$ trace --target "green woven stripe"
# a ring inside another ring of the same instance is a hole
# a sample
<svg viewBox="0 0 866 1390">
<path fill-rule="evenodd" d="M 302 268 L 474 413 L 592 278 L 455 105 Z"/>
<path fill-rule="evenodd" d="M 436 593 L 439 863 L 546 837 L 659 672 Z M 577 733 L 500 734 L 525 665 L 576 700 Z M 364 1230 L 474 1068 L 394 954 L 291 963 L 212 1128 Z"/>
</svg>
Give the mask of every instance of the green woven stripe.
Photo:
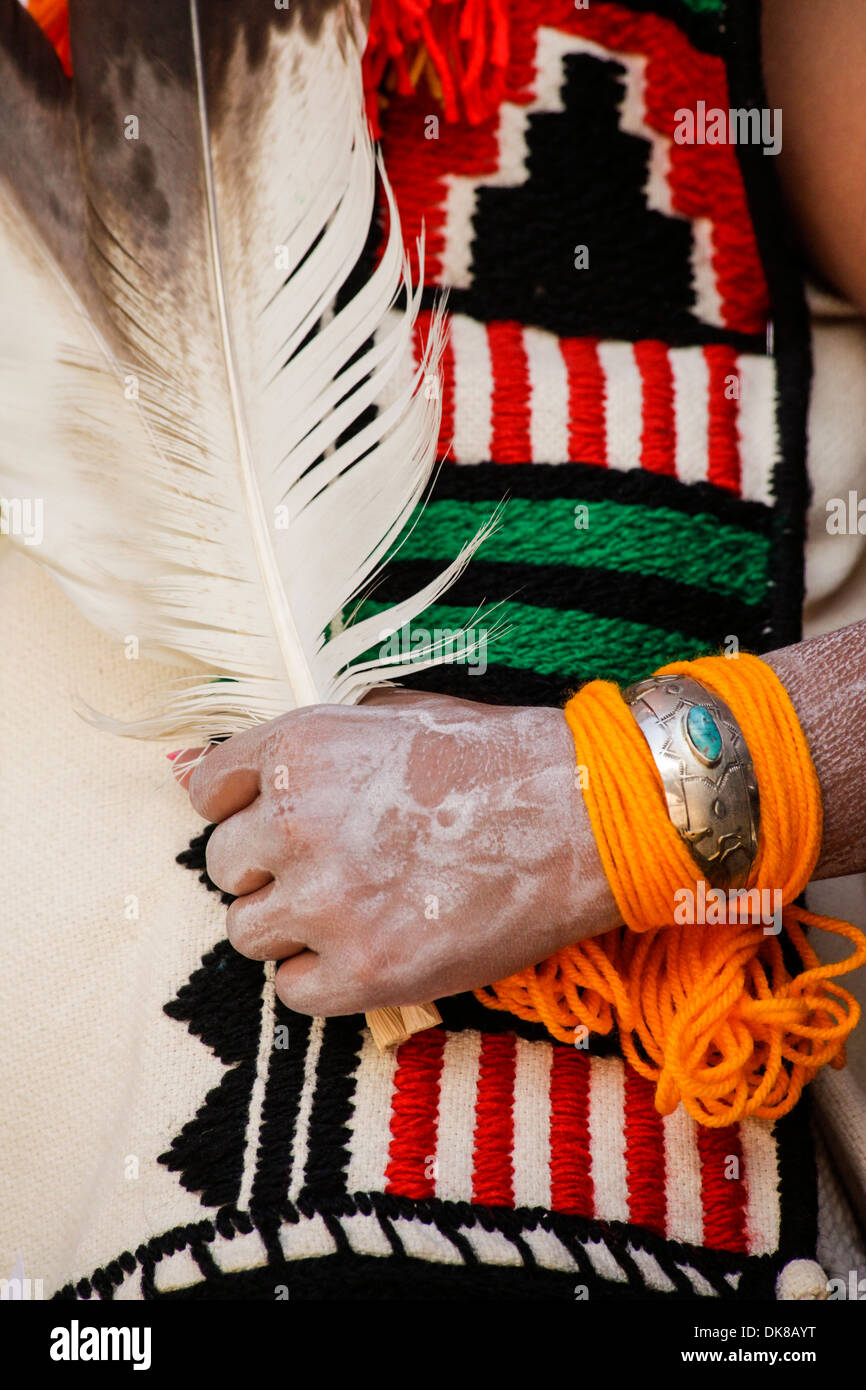
<svg viewBox="0 0 866 1390">
<path fill-rule="evenodd" d="M 601 499 L 583 505 L 573 499 L 532 500 L 511 497 L 505 505 L 500 529 L 478 550 L 478 558 L 492 561 L 558 564 L 579 567 L 592 566 L 671 579 L 756 604 L 764 598 L 768 580 L 770 542 L 766 537 L 731 525 L 721 525 L 708 515 L 689 516 L 667 508 L 651 508 Z M 398 553 L 399 559 L 450 561 L 462 540 L 470 538 L 492 514 L 490 502 L 431 501 Z M 575 529 L 577 505 L 587 507 L 587 529 Z"/>
<path fill-rule="evenodd" d="M 721 15 L 723 12 L 725 0 L 680 0 L 685 8 L 695 13 L 712 13 Z"/>
<path fill-rule="evenodd" d="M 615 620 L 578 610 L 566 612 L 507 601 L 498 606 L 484 626 L 506 626 L 511 629 L 494 636 L 487 645 L 486 662 L 538 671 L 541 675 L 562 675 L 565 681 L 571 676 L 575 683 L 589 675 L 599 675 L 622 682 L 637 680 L 666 661 L 706 649 L 696 637 L 622 620 Z M 410 632 L 417 633 L 420 628 L 454 630 L 475 625 L 475 636 L 480 637 L 477 617 L 469 607 L 434 604 L 412 623 Z M 380 612 L 387 606 L 368 599 L 357 616 L 364 617 Z"/>
</svg>

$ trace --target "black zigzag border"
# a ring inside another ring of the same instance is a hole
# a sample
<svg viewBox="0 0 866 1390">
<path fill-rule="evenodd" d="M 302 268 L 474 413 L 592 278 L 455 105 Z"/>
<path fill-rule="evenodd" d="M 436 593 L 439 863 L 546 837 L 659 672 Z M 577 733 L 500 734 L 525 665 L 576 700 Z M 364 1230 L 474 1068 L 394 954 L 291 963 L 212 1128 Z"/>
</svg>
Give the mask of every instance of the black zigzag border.
<svg viewBox="0 0 866 1390">
<path fill-rule="evenodd" d="M 277 1285 L 287 1285 L 292 1298 L 479 1298 L 518 1297 L 528 1299 L 575 1298 L 575 1285 L 584 1285 L 588 1297 L 659 1299 L 774 1300 L 777 1277 L 786 1261 L 780 1249 L 772 1255 L 744 1256 L 671 1241 L 635 1226 L 570 1217 L 540 1209 L 508 1209 L 430 1200 L 420 1201 L 374 1192 L 315 1198 L 308 1196 L 282 1207 L 280 1227 L 269 1240 L 260 1232 L 267 1259 L 248 1270 L 223 1272 L 218 1260 L 224 1242 L 258 1229 L 250 1216 L 226 1207 L 209 1220 L 176 1227 L 123 1254 L 75 1284 L 68 1284 L 53 1296 L 58 1301 L 111 1300 L 123 1282 L 139 1268 L 144 1299 L 275 1299 Z M 336 1248 L 333 1253 L 286 1260 L 279 1239 L 280 1230 L 320 1216 Z M 401 1220 L 434 1227 L 447 1241 L 455 1262 L 423 1259 L 410 1255 L 394 1223 Z M 341 1220 L 361 1216 L 375 1219 L 390 1248 L 391 1256 L 358 1254 Z M 157 1269 L 162 1259 L 188 1249 L 203 1278 L 179 1289 L 159 1290 Z M 554 1269 L 538 1262 L 526 1237 L 537 1230 L 554 1236 L 577 1267 L 571 1270 Z M 467 1235 L 494 1233 L 511 1243 L 520 1264 L 491 1263 L 478 1255 Z M 641 1253 L 650 1257 L 675 1291 L 653 1289 L 637 1262 Z M 600 1276 L 585 1246 L 603 1247 L 621 1278 Z"/>
</svg>

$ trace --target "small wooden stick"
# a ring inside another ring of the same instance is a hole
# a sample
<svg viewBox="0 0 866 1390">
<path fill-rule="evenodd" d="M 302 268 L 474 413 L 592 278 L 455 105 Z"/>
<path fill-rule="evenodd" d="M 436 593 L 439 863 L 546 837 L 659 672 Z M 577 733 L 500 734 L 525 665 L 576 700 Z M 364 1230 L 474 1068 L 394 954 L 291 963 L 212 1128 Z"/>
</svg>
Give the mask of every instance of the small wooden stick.
<svg viewBox="0 0 866 1390">
<path fill-rule="evenodd" d="M 396 1046 L 405 1041 L 414 1034 L 441 1023 L 441 1016 L 434 1003 L 399 1007 L 394 1006 L 375 1010 L 366 1015 L 366 1020 L 376 1044 L 380 1051 Z"/>
</svg>

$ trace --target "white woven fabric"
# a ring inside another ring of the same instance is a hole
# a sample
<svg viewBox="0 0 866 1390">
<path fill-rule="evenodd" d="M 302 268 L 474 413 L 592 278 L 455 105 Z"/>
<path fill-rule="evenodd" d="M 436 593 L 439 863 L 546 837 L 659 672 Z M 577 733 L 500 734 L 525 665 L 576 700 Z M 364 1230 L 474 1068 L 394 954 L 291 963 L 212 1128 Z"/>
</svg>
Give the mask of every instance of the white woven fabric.
<svg viewBox="0 0 866 1390">
<path fill-rule="evenodd" d="M 144 1156 L 160 1154 L 225 1070 L 208 1049 L 165 1016 L 161 1007 L 224 931 L 224 908 L 172 859 L 202 826 L 158 747 L 99 735 L 73 711 L 73 696 L 117 714 L 131 696 L 145 698 L 166 671 L 147 662 L 126 660 L 123 651 L 90 628 L 36 566 L 16 553 L 0 564 L 4 656 L 0 666 L 0 846 L 3 895 L 0 953 L 4 1043 L 0 1056 L 0 1154 L 4 1199 L 0 1206 L 0 1277 L 8 1277 L 19 1254 L 25 1277 L 42 1281 L 47 1295 L 75 1271 L 83 1274 L 152 1232 L 202 1217 L 198 1197 L 183 1190 L 175 1175 Z"/>
</svg>

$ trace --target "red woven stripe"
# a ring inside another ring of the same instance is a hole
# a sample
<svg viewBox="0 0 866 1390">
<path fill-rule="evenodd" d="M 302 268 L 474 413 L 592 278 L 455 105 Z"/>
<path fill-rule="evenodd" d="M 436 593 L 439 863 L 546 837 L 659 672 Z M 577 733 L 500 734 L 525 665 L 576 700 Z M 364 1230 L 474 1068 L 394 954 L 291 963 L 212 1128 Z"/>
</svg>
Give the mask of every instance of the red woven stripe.
<svg viewBox="0 0 866 1390">
<path fill-rule="evenodd" d="M 560 350 L 567 369 L 569 392 L 569 461 L 607 466 L 605 414 L 605 379 L 598 351 L 597 340 L 589 338 L 565 338 L 560 340 Z"/>
<path fill-rule="evenodd" d="M 674 404 L 674 387 L 672 369 L 666 345 L 653 339 L 635 343 L 634 351 L 642 382 L 642 413 L 641 466 L 651 472 L 676 476 L 675 445 L 676 434 Z"/>
<path fill-rule="evenodd" d="M 412 97 L 395 99 L 383 115 L 383 148 L 387 170 L 397 201 L 405 247 L 410 259 L 413 283 L 420 277 L 416 243 L 423 229 L 425 239 L 424 281 L 431 284 L 446 282 L 443 263 L 448 185 L 449 176 L 467 176 L 476 180 L 492 177 L 498 166 L 497 119 L 492 117 L 472 128 L 461 122 L 449 123 L 431 100 L 429 92 L 421 91 Z M 437 139 L 425 139 L 426 121 L 432 113 L 438 121 Z"/>
<path fill-rule="evenodd" d="M 437 461 L 447 457 L 454 461 L 453 443 L 455 423 L 455 363 L 453 349 L 448 337 L 441 358 L 441 371 L 443 398 L 437 457 Z"/>
<path fill-rule="evenodd" d="M 473 1189 L 473 1202 L 509 1206 L 514 1206 L 513 1177 L 513 1102 L 516 1067 L 516 1040 L 513 1034 L 490 1035 L 482 1034 L 475 1118 Z"/>
<path fill-rule="evenodd" d="M 435 1196 L 435 1179 L 433 1168 L 436 1153 L 439 1089 L 446 1035 L 444 1028 L 433 1028 L 415 1035 L 398 1048 L 391 1121 L 391 1140 L 385 1185 L 386 1192 L 417 1199 Z"/>
<path fill-rule="evenodd" d="M 452 177 L 467 177 L 477 182 L 494 177 L 500 166 L 498 113 L 472 125 L 465 121 L 448 122 L 424 81 L 413 97 L 392 97 L 382 115 L 383 149 L 387 171 L 398 203 L 405 246 L 410 257 L 414 279 L 418 274 L 416 240 L 424 228 L 425 236 L 425 283 L 446 283 L 442 258 L 448 193 Z M 521 6 L 511 4 L 509 58 L 505 74 L 505 99 L 520 105 L 528 104 L 534 97 L 538 24 L 544 21 L 543 15 L 524 14 Z M 430 117 L 436 116 L 437 129 L 431 128 Z"/>
<path fill-rule="evenodd" d="M 571 1214 L 592 1217 L 594 1208 L 594 1192 L 590 1168 L 589 1111 L 590 1066 L 588 1057 L 576 1049 L 554 1043 L 550 1084 L 551 1128 L 550 1133 L 551 1160 L 551 1209 Z"/>
<path fill-rule="evenodd" d="M 698 1146 L 701 1164 L 704 1223 L 704 1243 L 708 1248 L 747 1253 L 745 1210 L 746 1206 L 746 1188 L 743 1176 L 744 1163 L 738 1125 L 718 1129 L 698 1128 Z M 738 1175 L 726 1177 L 726 1171 L 733 1172 Z"/>
<path fill-rule="evenodd" d="M 531 460 L 530 419 L 530 386 L 528 362 L 524 344 L 522 325 L 516 322 L 489 322 L 487 329 L 493 379 L 491 459 L 499 463 L 525 463 Z"/>
<path fill-rule="evenodd" d="M 631 1221 L 665 1236 L 666 1230 L 665 1164 L 664 1133 L 662 1119 L 654 1105 L 654 1086 L 629 1066 L 625 1066 L 625 1126 L 627 1177 L 630 1217 Z"/>
<path fill-rule="evenodd" d="M 703 349 L 709 372 L 709 436 L 708 481 L 731 490 L 739 494 L 741 490 L 741 464 L 738 426 L 739 402 L 736 394 L 732 394 L 731 377 L 736 378 L 733 389 L 739 391 L 736 350 L 726 345 L 709 345 Z"/>
</svg>

